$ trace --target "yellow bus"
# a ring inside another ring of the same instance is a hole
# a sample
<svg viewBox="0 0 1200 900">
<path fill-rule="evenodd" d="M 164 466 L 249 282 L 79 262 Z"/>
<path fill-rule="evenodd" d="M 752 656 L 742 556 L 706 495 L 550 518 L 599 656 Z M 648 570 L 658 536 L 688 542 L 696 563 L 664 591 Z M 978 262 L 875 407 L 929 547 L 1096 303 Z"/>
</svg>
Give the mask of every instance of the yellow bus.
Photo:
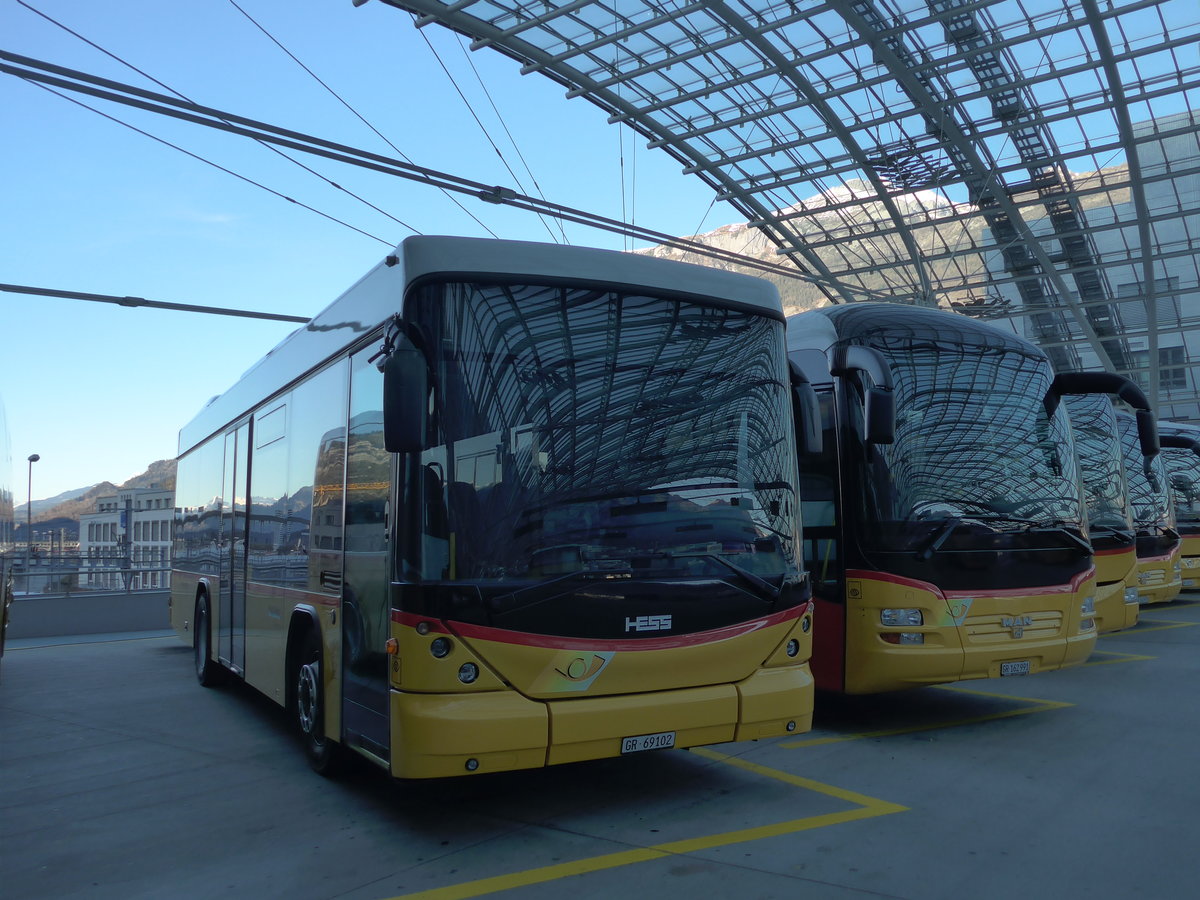
<svg viewBox="0 0 1200 900">
<path fill-rule="evenodd" d="M 1138 603 L 1142 605 L 1169 602 L 1177 597 L 1182 590 L 1181 567 L 1181 541 L 1162 453 L 1148 455 L 1139 438 L 1137 421 L 1132 414 L 1118 410 L 1117 417 L 1136 530 Z"/>
<path fill-rule="evenodd" d="M 1200 590 L 1200 427 L 1184 423 L 1162 422 L 1159 426 L 1161 437 L 1163 462 L 1168 476 L 1181 542 L 1181 591 L 1190 592 Z"/>
<path fill-rule="evenodd" d="M 800 733 L 812 727 L 813 683 L 809 668 L 813 615 L 801 561 L 793 416 L 781 305 L 775 288 L 760 279 L 632 254 L 535 243 L 441 237 L 410 238 L 332 305 L 274 349 L 180 431 L 171 622 L 193 651 L 201 685 L 238 678 L 291 711 L 312 768 L 328 774 L 346 752 L 358 753 L 400 778 L 428 778 L 536 767 L 654 750 Z"/>
<path fill-rule="evenodd" d="M 1064 396 L 1070 417 L 1079 457 L 1082 485 L 1088 513 L 1088 524 L 1097 573 L 1097 586 L 1095 603 L 1097 631 L 1102 634 L 1134 627 L 1140 617 L 1137 584 L 1138 562 L 1136 547 L 1136 534 L 1115 409 L 1109 397 L 1094 395 Z M 1138 420 L 1146 440 L 1153 440 L 1156 433 L 1152 413 Z M 1140 402 L 1137 407 L 1148 412 L 1148 405 L 1140 391 L 1130 383 Z"/>
<path fill-rule="evenodd" d="M 820 454 L 801 456 L 801 490 L 804 506 L 804 548 L 819 621 L 812 665 L 818 688 L 858 695 L 960 680 L 1024 675 L 1080 664 L 1095 646 L 1096 571 L 1081 497 L 1073 438 L 1047 356 L 1031 343 L 976 320 L 934 309 L 866 301 L 807 312 L 788 318 L 789 358 L 819 394 L 824 439 Z"/>
</svg>

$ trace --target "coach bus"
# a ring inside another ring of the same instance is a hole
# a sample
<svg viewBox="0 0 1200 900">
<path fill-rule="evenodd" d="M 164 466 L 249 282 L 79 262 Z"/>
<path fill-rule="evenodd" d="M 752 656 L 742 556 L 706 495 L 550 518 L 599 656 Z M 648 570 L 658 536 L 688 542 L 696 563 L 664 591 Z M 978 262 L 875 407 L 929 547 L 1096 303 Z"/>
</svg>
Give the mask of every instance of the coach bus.
<svg viewBox="0 0 1200 900">
<path fill-rule="evenodd" d="M 1093 547 L 1097 582 L 1095 605 L 1097 631 L 1102 634 L 1129 628 L 1137 624 L 1139 613 L 1137 582 L 1138 563 L 1136 549 L 1136 533 L 1114 405 L 1109 397 L 1097 395 L 1070 395 L 1062 398 L 1069 413 L 1078 454 L 1082 484 L 1088 516 L 1089 535 Z M 1140 421 L 1155 435 L 1152 415 Z"/>
<path fill-rule="evenodd" d="M 1117 411 L 1117 419 L 1134 518 L 1138 563 L 1137 580 L 1138 602 L 1142 605 L 1168 602 L 1176 598 L 1182 590 L 1181 569 L 1181 539 L 1177 524 L 1174 504 L 1162 453 L 1151 455 L 1146 453 L 1139 440 L 1136 420 L 1129 412 Z"/>
<path fill-rule="evenodd" d="M 358 753 L 401 778 L 426 778 L 527 768 L 669 748 L 783 735 L 811 728 L 813 682 L 809 667 L 813 614 L 801 560 L 793 410 L 781 304 L 774 286 L 755 278 L 632 254 L 521 242 L 414 236 L 202 410 L 180 433 L 171 621 L 193 650 L 200 684 L 238 678 L 291 711 L 312 768 L 327 774 L 347 752 Z"/>
<path fill-rule="evenodd" d="M 820 453 L 801 458 L 805 561 L 812 580 L 818 623 L 812 666 L 818 689 L 860 694 L 962 680 L 1030 674 L 1082 663 L 1094 648 L 1096 573 L 1080 491 L 1073 438 L 1047 356 L 1031 343 L 983 323 L 945 311 L 895 304 L 862 302 L 802 313 L 788 318 L 789 356 L 818 394 L 824 435 Z"/>
<path fill-rule="evenodd" d="M 1200 427 L 1184 423 L 1162 422 L 1160 426 L 1163 461 L 1171 489 L 1180 541 L 1181 590 L 1189 592 L 1200 590 Z"/>
</svg>

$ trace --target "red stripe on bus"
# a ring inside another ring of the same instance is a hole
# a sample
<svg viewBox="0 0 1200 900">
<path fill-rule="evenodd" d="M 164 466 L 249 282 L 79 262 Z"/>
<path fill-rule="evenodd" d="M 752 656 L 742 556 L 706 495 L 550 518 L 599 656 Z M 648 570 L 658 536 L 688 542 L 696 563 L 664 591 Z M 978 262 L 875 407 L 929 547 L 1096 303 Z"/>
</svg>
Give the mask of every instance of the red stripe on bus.
<svg viewBox="0 0 1200 900">
<path fill-rule="evenodd" d="M 1077 591 L 1082 583 L 1095 575 L 1096 568 L 1092 567 L 1073 578 L 1070 583 L 1064 584 L 993 590 L 943 590 L 931 583 L 915 579 L 911 579 L 889 573 L 860 570 L 847 570 L 846 577 L 887 582 L 908 587 L 916 587 L 948 599 L 993 597 L 994 598 L 1073 593 Z"/>
<path fill-rule="evenodd" d="M 601 651 L 660 650 L 713 643 L 739 637 L 798 618 L 812 609 L 811 601 L 803 605 L 759 619 L 698 633 L 639 639 L 595 639 L 536 634 L 452 621 L 442 621 L 394 609 L 391 614 L 392 621 L 405 626 L 413 627 L 426 622 L 430 631 L 495 642 L 567 650 L 583 649 Z"/>
<path fill-rule="evenodd" d="M 1175 554 L 1175 550 L 1166 554 L 1158 556 L 1138 556 L 1136 560 L 1140 563 L 1157 563 L 1170 561 Z"/>
</svg>

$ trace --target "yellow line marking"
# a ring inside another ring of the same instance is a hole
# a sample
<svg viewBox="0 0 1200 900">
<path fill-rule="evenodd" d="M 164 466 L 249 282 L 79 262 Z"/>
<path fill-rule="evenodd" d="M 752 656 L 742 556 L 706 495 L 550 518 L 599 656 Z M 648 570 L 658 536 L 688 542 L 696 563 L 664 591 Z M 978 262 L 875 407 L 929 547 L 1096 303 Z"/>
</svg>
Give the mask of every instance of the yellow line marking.
<svg viewBox="0 0 1200 900">
<path fill-rule="evenodd" d="M 746 770 L 765 777 L 773 778 L 804 789 L 823 794 L 868 808 L 880 810 L 877 814 L 906 811 L 907 808 L 841 788 L 839 788 L 786 772 L 757 764 L 739 757 L 723 754 L 706 747 L 697 747 L 690 750 L 694 754 Z"/>
<path fill-rule="evenodd" d="M 1026 702 L 1034 705 L 958 719 L 941 720 L 888 729 L 783 742 L 779 746 L 785 748 L 810 747 L 861 739 L 893 736 L 924 731 L 955 727 L 1068 707 L 1075 704 L 1066 702 L 1024 697 L 945 685 L 935 685 L 937 689 L 1001 699 Z"/>
<path fill-rule="evenodd" d="M 389 900 L 458 900 L 623 866 L 735 844 L 792 834 L 808 830 L 905 811 L 906 807 L 825 784 L 705 748 L 691 748 L 689 752 L 711 760 L 855 804 L 856 808 L 767 825 L 670 842 L 577 860 L 398 896 Z"/>
<path fill-rule="evenodd" d="M 1138 624 L 1133 627 L 1104 635 L 1105 638 L 1116 637 L 1124 637 L 1136 634 L 1145 634 L 1151 632 L 1189 627 L 1193 627 L 1200 623 L 1192 622 L 1173 622 L 1169 620 L 1160 620 L 1140 619 Z"/>
</svg>

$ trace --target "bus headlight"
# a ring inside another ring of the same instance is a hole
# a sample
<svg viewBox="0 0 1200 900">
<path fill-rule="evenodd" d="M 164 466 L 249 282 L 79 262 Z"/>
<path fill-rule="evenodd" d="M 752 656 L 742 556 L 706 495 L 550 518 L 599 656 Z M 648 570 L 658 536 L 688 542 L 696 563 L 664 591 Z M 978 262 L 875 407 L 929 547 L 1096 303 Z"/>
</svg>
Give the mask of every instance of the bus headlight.
<svg viewBox="0 0 1200 900">
<path fill-rule="evenodd" d="M 881 609 L 880 618 L 881 624 L 887 626 L 912 626 L 923 625 L 923 615 L 921 610 L 916 608 Z"/>
<path fill-rule="evenodd" d="M 463 664 L 458 671 L 458 677 L 461 683 L 468 684 L 475 682 L 478 677 L 479 673 L 478 667 L 473 663 L 468 662 Z"/>
<path fill-rule="evenodd" d="M 787 657 L 794 657 L 798 655 L 800 646 L 799 641 L 795 639 L 788 640 L 785 650 Z"/>
<path fill-rule="evenodd" d="M 432 641 L 429 648 L 432 655 L 436 658 L 440 659 L 445 657 L 450 653 L 452 646 L 451 642 L 448 638 L 442 637 L 438 637 Z"/>
<path fill-rule="evenodd" d="M 1085 616 L 1093 616 L 1095 613 L 1095 599 L 1093 594 L 1089 596 L 1085 597 L 1081 605 L 1081 613 Z"/>
<path fill-rule="evenodd" d="M 1124 600 L 1125 604 L 1134 605 L 1139 603 L 1139 597 L 1137 589 L 1132 587 L 1126 587 L 1124 591 Z"/>
</svg>

